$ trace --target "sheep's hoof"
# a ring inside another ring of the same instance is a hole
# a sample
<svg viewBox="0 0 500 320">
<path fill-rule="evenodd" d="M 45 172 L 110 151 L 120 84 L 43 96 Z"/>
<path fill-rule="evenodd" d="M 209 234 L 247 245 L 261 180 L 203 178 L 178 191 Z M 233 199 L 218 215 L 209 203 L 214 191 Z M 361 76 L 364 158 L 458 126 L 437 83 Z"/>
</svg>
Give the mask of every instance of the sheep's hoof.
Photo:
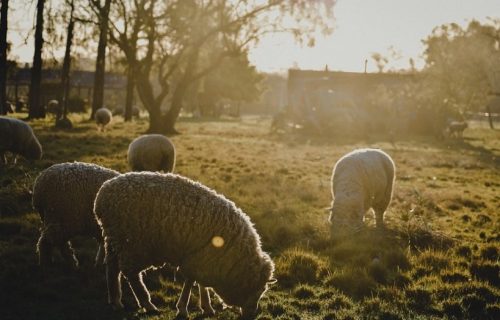
<svg viewBox="0 0 500 320">
<path fill-rule="evenodd" d="M 189 315 L 187 311 L 182 311 L 178 310 L 176 315 L 175 319 L 180 320 L 189 319 Z"/>
<path fill-rule="evenodd" d="M 118 302 L 110 303 L 113 310 L 118 311 L 118 310 L 122 310 L 124 309 L 124 305 L 119 301 Z"/>
<path fill-rule="evenodd" d="M 202 316 L 205 317 L 211 317 L 215 316 L 216 313 L 214 309 L 210 308 L 212 309 L 202 310 Z"/>
</svg>

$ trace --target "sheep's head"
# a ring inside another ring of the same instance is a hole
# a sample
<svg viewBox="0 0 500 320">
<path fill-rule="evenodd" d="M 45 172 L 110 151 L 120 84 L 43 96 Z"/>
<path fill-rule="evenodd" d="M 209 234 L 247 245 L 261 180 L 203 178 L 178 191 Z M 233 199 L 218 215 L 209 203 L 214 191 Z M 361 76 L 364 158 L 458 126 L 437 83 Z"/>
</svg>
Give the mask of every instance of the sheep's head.
<svg viewBox="0 0 500 320">
<path fill-rule="evenodd" d="M 332 238 L 340 238 L 351 235 L 358 232 L 362 229 L 363 225 L 363 217 L 364 213 L 362 209 L 357 204 L 349 203 L 343 203 L 339 201 L 335 202 L 335 200 L 332 204 L 331 208 L 327 208 L 330 212 L 329 222 L 331 223 L 330 229 Z"/>
<path fill-rule="evenodd" d="M 24 146 L 23 151 L 22 149 L 21 155 L 30 160 L 40 160 L 42 156 L 42 147 L 36 138 L 33 136 Z"/>
<path fill-rule="evenodd" d="M 257 265 L 248 266 L 248 269 L 244 269 L 245 274 L 240 274 L 240 280 L 238 284 L 233 283 L 216 291 L 226 303 L 241 308 L 241 319 L 254 319 L 259 311 L 258 304 L 261 298 L 268 289 L 270 284 L 277 282 L 273 278 L 274 265 L 270 258 L 267 254 L 262 252 L 262 254 Z M 253 269 L 257 272 L 252 272 Z"/>
</svg>

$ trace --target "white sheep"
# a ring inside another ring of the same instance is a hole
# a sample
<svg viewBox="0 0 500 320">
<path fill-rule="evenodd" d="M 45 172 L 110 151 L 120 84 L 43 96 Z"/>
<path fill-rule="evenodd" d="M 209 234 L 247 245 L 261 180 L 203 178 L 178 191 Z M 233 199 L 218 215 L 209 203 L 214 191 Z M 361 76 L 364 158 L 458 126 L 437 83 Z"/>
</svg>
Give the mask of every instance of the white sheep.
<svg viewBox="0 0 500 320">
<path fill-rule="evenodd" d="M 463 136 L 463 132 L 468 126 L 467 122 L 463 121 L 463 122 L 456 121 L 452 121 L 448 124 L 447 131 L 447 132 L 450 137 L 454 136 L 458 138 L 462 138 Z"/>
<path fill-rule="evenodd" d="M 174 266 L 179 266 L 187 280 L 177 306 L 179 315 L 187 315 L 186 301 L 189 297 L 189 291 L 194 280 L 203 286 L 210 287 L 228 304 L 240 307 L 244 318 L 256 315 L 258 303 L 273 275 L 274 265 L 268 254 L 262 251 L 259 237 L 248 216 L 236 207 L 234 203 L 201 184 L 175 174 L 164 174 L 149 172 L 135 172 L 121 175 L 104 183 L 96 197 L 94 211 L 103 231 L 105 245 L 109 303 L 117 308 L 121 308 L 120 274 L 124 275 L 132 288 L 139 306 L 153 312 L 157 310 L 150 300 L 149 293 L 142 280 L 142 273 L 147 269 L 168 263 Z"/>
<path fill-rule="evenodd" d="M 78 265 L 78 261 L 74 255 L 70 240 L 76 236 L 84 236 L 93 237 L 100 243 L 96 259 L 96 264 L 100 263 L 103 257 L 102 234 L 93 213 L 94 200 L 98 190 L 105 181 L 118 175 L 118 172 L 93 164 L 76 162 L 72 163 L 63 163 L 54 165 L 41 172 L 34 184 L 32 201 L 34 209 L 38 211 L 42 221 L 41 234 L 37 246 L 40 265 L 44 266 L 52 262 L 52 251 L 54 247 L 59 249 L 66 263 Z"/>
<path fill-rule="evenodd" d="M 331 224 L 331 235 L 335 237 L 346 233 L 359 231 L 363 225 L 363 219 L 366 212 L 371 208 L 374 209 L 377 228 L 383 228 L 383 219 L 384 213 L 391 201 L 395 176 L 395 166 L 393 161 L 390 156 L 381 150 L 377 149 L 358 149 L 347 154 L 337 161 L 333 170 L 332 179 L 332 199 L 331 212 L 329 220 Z"/>
<path fill-rule="evenodd" d="M 0 164 L 7 164 L 6 152 L 10 152 L 14 154 L 14 162 L 15 164 L 17 155 L 21 155 L 27 159 L 34 160 L 39 160 L 42 156 L 42 148 L 31 127 L 23 121 L 12 118 L 0 116 Z"/>
<path fill-rule="evenodd" d="M 172 172 L 175 166 L 175 148 L 172 142 L 164 136 L 159 134 L 152 134 L 148 135 L 142 135 L 131 142 L 129 146 L 127 156 L 129 165 L 133 171 L 159 171 L 163 170 L 165 173 Z"/>
<path fill-rule="evenodd" d="M 112 114 L 110 110 L 106 108 L 103 107 L 96 110 L 95 115 L 94 113 L 94 118 L 98 127 L 98 130 L 103 131 L 104 131 L 106 126 L 111 122 L 112 118 Z"/>
</svg>

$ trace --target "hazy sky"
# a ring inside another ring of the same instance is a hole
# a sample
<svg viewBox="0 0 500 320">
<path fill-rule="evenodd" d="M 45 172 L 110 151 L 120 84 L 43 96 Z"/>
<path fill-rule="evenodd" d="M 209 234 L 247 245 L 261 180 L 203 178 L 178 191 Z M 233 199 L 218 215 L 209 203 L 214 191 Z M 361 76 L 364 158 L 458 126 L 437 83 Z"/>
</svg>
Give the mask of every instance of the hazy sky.
<svg viewBox="0 0 500 320">
<path fill-rule="evenodd" d="M 330 37 L 317 40 L 315 48 L 306 48 L 295 45 L 291 37 L 279 36 L 270 36 L 261 42 L 251 53 L 251 61 L 255 63 L 259 70 L 267 71 L 282 72 L 295 65 L 303 69 L 323 69 L 327 64 L 330 70 L 355 71 L 364 71 L 364 59 L 368 59 L 368 72 L 377 70 L 375 64 L 371 58 L 371 53 L 378 52 L 387 55 L 391 46 L 403 56 L 393 65 L 396 69 L 409 67 L 409 58 L 413 57 L 416 61 L 418 66 L 422 66 L 423 62 L 420 56 L 424 48 L 420 41 L 428 36 L 434 27 L 446 23 L 455 22 L 464 25 L 473 18 L 485 22 L 487 17 L 500 18 L 500 0 L 338 0 L 335 8 L 336 28 Z"/>
<path fill-rule="evenodd" d="M 500 18 L 500 0 L 338 0 L 335 10 L 336 28 L 331 36 L 317 39 L 315 48 L 302 47 L 294 43 L 293 38 L 282 35 L 269 36 L 261 41 L 256 48 L 251 51 L 251 60 L 261 71 L 276 72 L 285 72 L 289 67 L 297 66 L 303 69 L 323 69 L 327 63 L 330 70 L 363 71 L 365 59 L 368 59 L 368 71 L 376 71 L 376 66 L 370 57 L 373 52 L 379 52 L 384 55 L 389 55 L 389 48 L 393 47 L 402 57 L 390 67 L 407 68 L 409 58 L 413 57 L 419 67 L 424 63 L 419 57 L 423 51 L 422 39 L 429 35 L 434 27 L 445 23 L 456 22 L 464 25 L 473 18 L 485 22 L 487 17 Z M 22 61 L 31 61 L 33 54 L 33 41 L 30 37 L 25 45 L 21 33 L 25 38 L 25 31 L 32 27 L 34 19 L 34 5 L 20 7 L 20 1 L 11 1 L 12 10 L 9 22 L 10 26 L 9 39 L 14 44 L 11 56 L 15 56 Z"/>
</svg>

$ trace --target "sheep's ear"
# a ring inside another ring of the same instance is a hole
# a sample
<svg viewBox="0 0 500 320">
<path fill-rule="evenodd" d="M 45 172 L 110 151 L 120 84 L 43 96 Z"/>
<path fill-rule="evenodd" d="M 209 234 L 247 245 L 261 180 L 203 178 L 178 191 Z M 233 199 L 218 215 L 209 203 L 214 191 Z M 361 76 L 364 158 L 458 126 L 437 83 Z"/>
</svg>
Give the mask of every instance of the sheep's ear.
<svg viewBox="0 0 500 320">
<path fill-rule="evenodd" d="M 278 281 L 276 278 L 271 278 L 268 282 L 267 280 L 267 285 L 268 287 L 271 286 L 275 285 Z"/>
</svg>

